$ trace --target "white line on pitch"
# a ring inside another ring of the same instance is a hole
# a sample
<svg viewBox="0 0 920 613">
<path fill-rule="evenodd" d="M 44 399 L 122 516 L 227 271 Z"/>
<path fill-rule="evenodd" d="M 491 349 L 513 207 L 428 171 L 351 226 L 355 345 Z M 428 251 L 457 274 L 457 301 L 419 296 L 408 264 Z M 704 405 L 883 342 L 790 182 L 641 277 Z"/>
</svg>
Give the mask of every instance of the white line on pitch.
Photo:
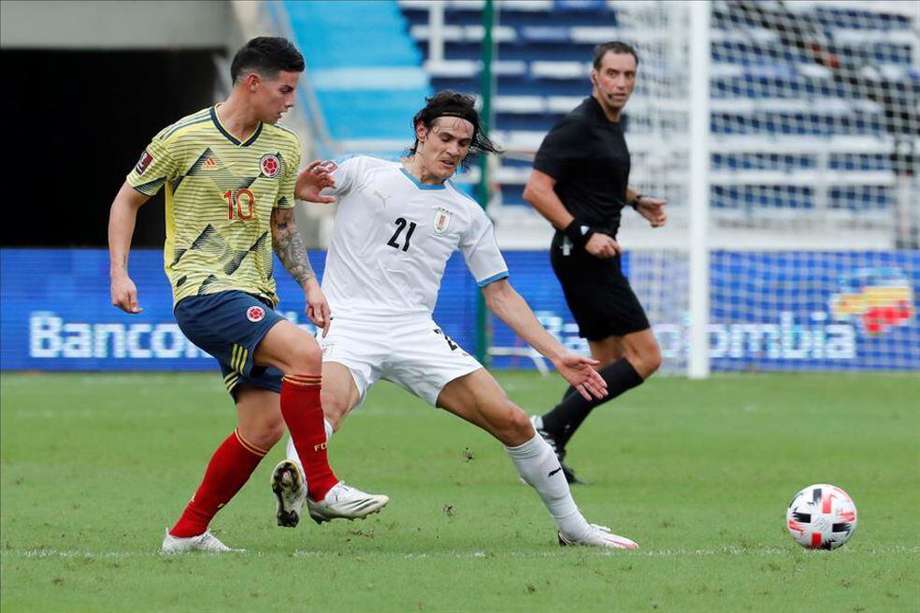
<svg viewBox="0 0 920 613">
<path fill-rule="evenodd" d="M 722 556 L 744 556 L 759 557 L 788 555 L 797 552 L 797 547 L 768 547 L 751 549 L 736 547 L 724 547 L 712 549 L 672 549 L 640 550 L 636 552 L 627 552 L 581 548 L 576 551 L 604 555 L 663 558 Z M 479 559 L 511 557 L 516 558 L 546 558 L 559 557 L 564 550 L 555 549 L 546 551 L 450 551 L 392 553 L 382 552 L 355 552 L 354 555 L 388 558 L 419 559 Z M 0 550 L 0 556 L 32 559 L 53 558 L 99 559 L 151 558 L 163 557 L 158 551 L 102 551 L 39 549 L 17 550 Z M 868 549 L 850 548 L 854 553 L 874 555 L 920 555 L 920 546 L 896 546 Z M 266 552 L 250 550 L 241 555 L 260 557 L 283 555 L 292 555 L 296 557 L 316 557 L 341 556 L 341 551 L 313 551 L 297 550 L 292 554 L 279 551 Z M 815 555 L 825 555 L 823 551 Z"/>
</svg>

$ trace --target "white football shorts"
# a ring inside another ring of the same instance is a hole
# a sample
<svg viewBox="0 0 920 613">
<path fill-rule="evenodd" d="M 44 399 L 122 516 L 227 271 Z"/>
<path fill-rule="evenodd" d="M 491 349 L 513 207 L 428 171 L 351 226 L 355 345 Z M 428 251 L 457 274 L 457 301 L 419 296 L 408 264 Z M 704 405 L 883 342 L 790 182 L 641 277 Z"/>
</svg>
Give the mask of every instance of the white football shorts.
<svg viewBox="0 0 920 613">
<path fill-rule="evenodd" d="M 370 319 L 356 319 L 334 316 L 327 336 L 323 338 L 320 330 L 316 338 L 323 352 L 323 362 L 339 362 L 350 369 L 359 393 L 359 404 L 364 401 L 367 391 L 377 380 L 384 379 L 397 384 L 435 407 L 440 391 L 451 381 L 483 367 L 478 361 L 442 332 L 439 326 L 427 316 L 406 318 Z"/>
</svg>

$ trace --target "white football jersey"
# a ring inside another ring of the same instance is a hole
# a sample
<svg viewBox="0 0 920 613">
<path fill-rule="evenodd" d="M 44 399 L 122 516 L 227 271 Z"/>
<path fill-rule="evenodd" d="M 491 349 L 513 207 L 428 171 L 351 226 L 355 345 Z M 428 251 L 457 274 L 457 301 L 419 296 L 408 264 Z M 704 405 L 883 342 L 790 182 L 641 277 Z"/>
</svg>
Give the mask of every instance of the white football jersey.
<svg viewBox="0 0 920 613">
<path fill-rule="evenodd" d="M 328 251 L 322 285 L 334 317 L 419 314 L 432 315 L 446 264 L 454 250 L 462 251 L 468 268 L 480 287 L 508 276 L 507 265 L 497 246 L 492 223 L 480 206 L 448 181 L 441 185 L 422 184 L 399 163 L 366 156 L 354 156 L 340 162 L 334 174 L 336 186 L 323 192 L 335 195 L 338 201 L 332 240 Z"/>
</svg>

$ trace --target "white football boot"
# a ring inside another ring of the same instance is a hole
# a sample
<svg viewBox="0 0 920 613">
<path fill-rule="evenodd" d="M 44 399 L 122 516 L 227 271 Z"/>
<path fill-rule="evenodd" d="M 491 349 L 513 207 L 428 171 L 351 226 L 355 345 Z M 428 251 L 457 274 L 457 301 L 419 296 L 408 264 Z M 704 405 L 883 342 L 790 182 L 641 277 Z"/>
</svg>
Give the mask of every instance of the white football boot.
<svg viewBox="0 0 920 613">
<path fill-rule="evenodd" d="M 638 549 L 638 544 L 630 539 L 612 533 L 608 527 L 593 524 L 589 524 L 590 528 L 588 533 L 579 538 L 569 538 L 558 531 L 558 541 L 561 546 L 591 546 L 615 549 L 634 550 Z"/>
<path fill-rule="evenodd" d="M 300 467 L 294 462 L 285 458 L 273 470 L 271 478 L 271 487 L 277 501 L 276 510 L 277 525 L 284 527 L 296 527 L 301 517 L 307 496 L 307 490 L 306 483 Z"/>
<path fill-rule="evenodd" d="M 164 539 L 162 543 L 160 553 L 168 555 L 184 553 L 195 551 L 201 551 L 209 553 L 226 553 L 230 552 L 239 553 L 246 551 L 242 549 L 234 549 L 226 546 L 209 531 L 205 531 L 202 535 L 184 538 L 171 536 L 167 530 Z"/>
<path fill-rule="evenodd" d="M 388 503 L 389 499 L 386 495 L 369 494 L 350 486 L 341 481 L 328 491 L 323 501 L 315 501 L 308 496 L 307 501 L 310 517 L 319 524 L 338 518 L 353 520 L 378 512 Z"/>
</svg>

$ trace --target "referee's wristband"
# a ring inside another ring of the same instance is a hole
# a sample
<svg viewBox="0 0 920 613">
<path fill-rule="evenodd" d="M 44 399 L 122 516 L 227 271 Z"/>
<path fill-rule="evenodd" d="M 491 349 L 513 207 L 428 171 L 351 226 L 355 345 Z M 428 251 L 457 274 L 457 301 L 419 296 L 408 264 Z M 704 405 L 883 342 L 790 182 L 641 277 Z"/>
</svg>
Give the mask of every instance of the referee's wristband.
<svg viewBox="0 0 920 613">
<path fill-rule="evenodd" d="M 595 231 L 588 226 L 581 223 L 578 219 L 574 219 L 563 231 L 563 232 L 575 246 L 584 247 Z"/>
</svg>

